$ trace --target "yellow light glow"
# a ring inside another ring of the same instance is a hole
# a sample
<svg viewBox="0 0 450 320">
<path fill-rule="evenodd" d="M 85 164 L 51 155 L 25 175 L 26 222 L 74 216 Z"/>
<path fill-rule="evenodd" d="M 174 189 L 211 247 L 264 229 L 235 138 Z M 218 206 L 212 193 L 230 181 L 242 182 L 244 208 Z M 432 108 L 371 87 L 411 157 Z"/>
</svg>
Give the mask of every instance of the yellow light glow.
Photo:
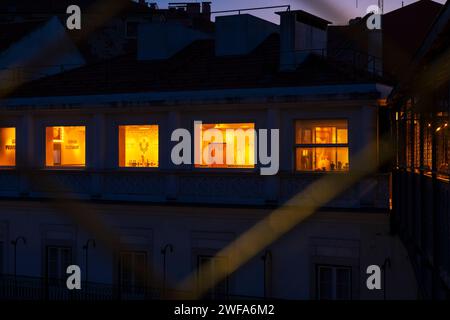
<svg viewBox="0 0 450 320">
<path fill-rule="evenodd" d="M 386 107 L 387 105 L 387 99 L 383 98 L 385 99 L 378 99 L 378 105 L 381 107 Z"/>
<path fill-rule="evenodd" d="M 220 168 L 254 168 L 255 164 L 255 127 L 254 123 L 221 123 L 219 124 L 202 124 L 201 129 L 201 139 L 199 143 L 200 147 L 202 160 L 201 164 L 196 164 L 195 167 Z M 210 129 L 214 130 L 208 131 Z"/>
<path fill-rule="evenodd" d="M 11 167 L 16 165 L 16 128 L 0 128 L 0 166 L 7 167 Z"/>
<path fill-rule="evenodd" d="M 85 139 L 86 135 L 86 126 L 60 126 L 56 127 L 46 127 L 46 167 L 84 167 L 86 164 L 86 156 L 85 151 L 86 147 L 86 143 Z"/>
<path fill-rule="evenodd" d="M 349 171 L 349 166 L 348 129 L 348 124 L 346 120 L 298 120 L 296 123 L 296 169 L 299 171 Z"/>
<path fill-rule="evenodd" d="M 119 167 L 159 167 L 159 150 L 158 125 L 128 125 L 126 126 L 119 126 Z"/>
</svg>

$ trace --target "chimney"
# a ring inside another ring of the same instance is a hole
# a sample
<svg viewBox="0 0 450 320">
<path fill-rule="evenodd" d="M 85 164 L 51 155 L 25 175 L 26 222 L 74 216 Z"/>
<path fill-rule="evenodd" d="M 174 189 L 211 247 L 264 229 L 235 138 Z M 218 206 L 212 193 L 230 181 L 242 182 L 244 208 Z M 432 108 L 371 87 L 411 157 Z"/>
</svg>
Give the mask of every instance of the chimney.
<svg viewBox="0 0 450 320">
<path fill-rule="evenodd" d="M 211 20 L 211 2 L 202 2 L 202 15 L 205 16 L 203 17 L 209 21 Z"/>
<path fill-rule="evenodd" d="M 257 17 L 247 14 L 241 14 L 237 15 L 221 16 L 216 18 L 216 56 L 239 55 L 244 55 L 249 53 L 264 41 L 269 35 L 279 32 L 279 27 L 275 24 Z"/>
<path fill-rule="evenodd" d="M 200 14 L 200 3 L 187 3 L 186 6 L 186 11 L 189 16 L 195 16 Z"/>
<path fill-rule="evenodd" d="M 302 10 L 279 12 L 280 17 L 280 71 L 293 71 L 311 54 L 325 55 L 327 44 L 327 33 L 328 25 L 332 23 Z"/>
<path fill-rule="evenodd" d="M 375 30 L 368 30 L 368 71 L 373 74 L 381 76 L 383 75 L 383 35 L 381 30 L 373 29 Z"/>
</svg>

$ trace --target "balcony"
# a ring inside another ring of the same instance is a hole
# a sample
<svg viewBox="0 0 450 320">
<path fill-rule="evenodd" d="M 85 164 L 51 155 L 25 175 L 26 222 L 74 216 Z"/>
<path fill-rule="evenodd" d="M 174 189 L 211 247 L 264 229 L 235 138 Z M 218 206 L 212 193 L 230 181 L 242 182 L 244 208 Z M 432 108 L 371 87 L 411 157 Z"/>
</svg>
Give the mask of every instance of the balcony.
<svg viewBox="0 0 450 320">
<path fill-rule="evenodd" d="M 262 176 L 255 172 L 217 170 L 213 171 L 205 170 L 176 171 L 164 170 L 72 170 L 36 170 L 28 171 L 16 169 L 0 170 L 0 198 L 19 198 L 24 199 L 68 198 L 84 200 L 127 201 L 162 203 L 166 202 L 241 205 L 252 205 L 281 204 L 288 200 L 303 190 L 310 184 L 327 174 L 346 174 L 341 172 L 331 173 L 301 173 L 281 172 L 276 176 Z M 366 178 L 350 188 L 344 193 L 326 206 L 336 208 L 374 208 L 386 210 L 389 206 L 389 174 L 377 174 Z"/>
</svg>

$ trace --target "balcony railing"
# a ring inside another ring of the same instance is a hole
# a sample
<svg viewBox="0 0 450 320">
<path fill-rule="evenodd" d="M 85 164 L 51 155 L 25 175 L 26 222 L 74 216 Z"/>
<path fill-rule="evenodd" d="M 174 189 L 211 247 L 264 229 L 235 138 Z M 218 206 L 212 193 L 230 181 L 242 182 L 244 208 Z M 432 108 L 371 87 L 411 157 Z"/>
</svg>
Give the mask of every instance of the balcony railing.
<svg viewBox="0 0 450 320">
<path fill-rule="evenodd" d="M 424 298 L 436 297 L 437 292 L 446 292 L 450 294 L 450 212 L 449 196 L 450 188 L 449 182 L 432 176 L 399 169 L 393 172 L 393 226 L 399 234 L 408 250 L 422 294 Z"/>
<path fill-rule="evenodd" d="M 172 299 L 188 299 L 191 293 L 166 289 L 164 295 L 162 289 L 149 286 L 117 286 L 109 284 L 105 284 L 89 282 L 83 282 L 81 286 L 82 290 L 68 290 L 65 280 L 34 277 L 6 275 L 0 275 L 0 300 L 15 300 L 38 301 L 44 300 L 57 301 L 97 301 L 120 300 L 160 300 L 165 298 Z M 261 300 L 265 298 L 259 296 L 255 296 L 239 295 L 228 293 L 224 293 L 217 297 L 221 300 Z"/>
<path fill-rule="evenodd" d="M 224 172 L 153 170 L 94 170 L 90 169 L 80 170 L 35 170 L 29 171 L 18 169 L 0 170 L 0 198 L 62 199 L 130 201 L 160 203 L 176 201 L 180 203 L 197 203 L 251 205 L 263 205 L 276 202 L 282 204 L 290 199 L 326 174 L 343 174 L 341 173 L 303 173 L 281 172 L 275 177 L 279 183 L 275 184 L 276 192 L 267 192 L 269 186 L 272 186 L 273 177 L 262 176 L 252 172 Z M 380 173 L 367 177 L 344 192 L 330 203 L 323 206 L 331 208 L 368 208 L 387 209 L 389 205 L 389 175 Z"/>
</svg>

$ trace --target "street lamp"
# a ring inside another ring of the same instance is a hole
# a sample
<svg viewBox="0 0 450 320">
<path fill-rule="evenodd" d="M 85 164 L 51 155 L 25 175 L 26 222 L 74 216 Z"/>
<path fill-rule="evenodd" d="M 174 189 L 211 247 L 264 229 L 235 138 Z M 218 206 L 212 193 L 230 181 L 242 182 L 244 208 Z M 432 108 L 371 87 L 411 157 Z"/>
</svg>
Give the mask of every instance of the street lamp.
<svg viewBox="0 0 450 320">
<path fill-rule="evenodd" d="M 171 254 L 173 251 L 173 246 L 172 244 L 168 244 L 161 250 L 161 254 L 163 255 L 163 295 L 165 298 L 166 292 L 166 258 L 168 249 Z"/>
<path fill-rule="evenodd" d="M 16 239 L 11 241 L 11 243 L 14 247 L 14 276 L 15 290 L 17 293 L 17 246 L 20 240 L 22 240 L 23 244 L 26 245 L 26 238 L 22 236 L 18 236 Z"/>
<path fill-rule="evenodd" d="M 83 250 L 85 250 L 85 275 L 86 273 L 85 280 L 87 286 L 87 284 L 89 279 L 88 276 L 88 258 L 89 244 L 92 243 L 92 247 L 94 248 L 96 247 L 96 243 L 94 239 L 88 239 L 86 243 L 83 247 Z"/>
</svg>

